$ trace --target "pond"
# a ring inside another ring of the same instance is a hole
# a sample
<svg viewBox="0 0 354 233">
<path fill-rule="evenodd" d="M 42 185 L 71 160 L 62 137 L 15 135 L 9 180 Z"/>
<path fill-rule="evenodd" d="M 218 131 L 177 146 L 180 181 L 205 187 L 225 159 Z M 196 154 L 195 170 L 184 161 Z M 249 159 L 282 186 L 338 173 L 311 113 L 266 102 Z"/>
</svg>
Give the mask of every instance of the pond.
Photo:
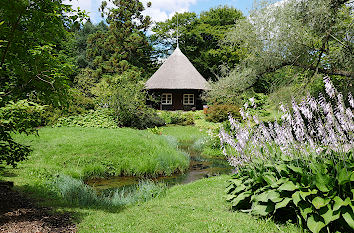
<svg viewBox="0 0 354 233">
<path fill-rule="evenodd" d="M 200 179 L 223 174 L 229 174 L 232 172 L 232 168 L 225 159 L 221 158 L 212 158 L 205 156 L 199 151 L 193 148 L 193 141 L 185 142 L 180 144 L 178 148 L 184 151 L 190 155 L 190 162 L 189 169 L 183 174 L 175 174 L 171 176 L 163 176 L 155 178 L 149 179 L 158 182 L 162 182 L 170 186 L 177 184 L 186 184 L 194 181 Z M 86 183 L 92 187 L 99 192 L 114 189 L 133 186 L 139 183 L 144 178 L 132 177 L 123 177 L 100 178 L 88 180 Z"/>
</svg>

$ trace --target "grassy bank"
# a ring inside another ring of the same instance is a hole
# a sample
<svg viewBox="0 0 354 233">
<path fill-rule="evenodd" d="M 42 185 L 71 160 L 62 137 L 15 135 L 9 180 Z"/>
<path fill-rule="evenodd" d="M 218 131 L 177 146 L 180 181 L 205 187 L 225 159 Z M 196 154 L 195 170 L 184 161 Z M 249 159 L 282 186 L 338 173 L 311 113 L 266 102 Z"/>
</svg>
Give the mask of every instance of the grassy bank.
<svg viewBox="0 0 354 233">
<path fill-rule="evenodd" d="M 166 159 L 165 167 L 170 162 L 172 168 L 176 164 L 182 165 L 185 157 L 168 143 L 164 136 L 154 135 L 146 131 L 139 131 L 127 129 L 44 128 L 39 131 L 40 137 L 31 137 L 17 136 L 21 141 L 31 145 L 34 150 L 32 156 L 26 161 L 19 164 L 19 168 L 14 169 L 10 168 L 3 170 L 1 175 L 3 179 L 15 181 L 15 188 L 26 193 L 40 201 L 41 205 L 54 207 L 56 211 L 70 212 L 74 218 L 80 232 L 300 232 L 299 228 L 292 225 L 279 225 L 268 219 L 258 219 L 247 214 L 234 212 L 229 209 L 229 204 L 225 200 L 224 192 L 228 176 L 223 176 L 200 180 L 187 185 L 178 185 L 166 190 L 161 189 L 148 183 L 132 193 L 127 195 L 115 192 L 108 198 L 98 196 L 87 188 L 81 181 L 75 181 L 68 177 L 70 182 L 64 180 L 58 186 L 60 190 L 52 190 L 51 182 L 57 179 L 55 175 L 59 173 L 81 178 L 86 174 L 90 167 L 98 166 L 105 171 L 125 171 L 114 166 L 115 162 L 120 163 L 126 160 L 126 172 L 141 167 L 140 171 L 161 171 L 145 169 L 144 163 L 155 168 L 160 166 L 159 154 Z M 181 141 L 190 141 L 206 136 L 198 128 L 190 126 L 186 127 L 174 126 L 164 128 L 163 134 L 174 137 Z M 104 165 L 107 161 L 112 162 L 112 167 Z M 81 189 L 84 194 L 77 195 Z"/>
<path fill-rule="evenodd" d="M 244 232 L 300 232 L 300 229 L 293 225 L 285 225 L 275 224 L 271 219 L 257 219 L 247 214 L 230 211 L 228 205 L 225 200 L 224 191 L 228 175 L 218 177 L 200 180 L 187 185 L 174 186 L 168 190 L 165 196 L 148 201 L 139 205 L 130 206 L 117 212 L 100 209 L 64 209 L 66 210 L 75 211 L 80 221 L 78 228 L 79 232 Z"/>
<path fill-rule="evenodd" d="M 33 136 L 18 135 L 16 139 L 25 144 L 29 145 L 33 148 L 33 152 L 29 159 L 19 165 L 19 171 L 22 176 L 43 176 L 57 174 L 65 174 L 77 178 L 85 179 L 89 177 L 98 176 L 117 176 L 122 175 L 147 176 L 168 175 L 172 173 L 182 171 L 188 167 L 189 161 L 185 154 L 175 149 L 163 136 L 155 135 L 146 131 L 141 131 L 127 128 L 113 129 L 85 128 L 43 128 L 39 130 L 39 137 Z"/>
</svg>

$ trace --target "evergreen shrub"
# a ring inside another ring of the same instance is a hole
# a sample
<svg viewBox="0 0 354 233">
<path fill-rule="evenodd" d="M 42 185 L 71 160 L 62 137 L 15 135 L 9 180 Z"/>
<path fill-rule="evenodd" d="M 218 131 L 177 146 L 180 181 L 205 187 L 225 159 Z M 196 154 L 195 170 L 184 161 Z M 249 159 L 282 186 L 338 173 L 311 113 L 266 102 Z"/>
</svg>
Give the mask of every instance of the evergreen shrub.
<svg viewBox="0 0 354 233">
<path fill-rule="evenodd" d="M 209 108 L 206 115 L 206 120 L 212 122 L 222 122 L 228 120 L 229 113 L 230 114 L 236 119 L 240 119 L 241 118 L 240 114 L 239 110 L 240 111 L 239 107 L 238 107 L 234 105 L 221 104 L 217 104 L 209 107 Z"/>
</svg>

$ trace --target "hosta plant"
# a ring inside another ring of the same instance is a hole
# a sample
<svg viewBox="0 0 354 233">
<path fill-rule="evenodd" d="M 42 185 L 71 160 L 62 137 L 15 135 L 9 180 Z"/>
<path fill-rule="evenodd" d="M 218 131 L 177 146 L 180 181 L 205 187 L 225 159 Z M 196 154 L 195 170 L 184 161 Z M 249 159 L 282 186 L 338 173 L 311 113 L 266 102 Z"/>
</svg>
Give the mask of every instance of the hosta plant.
<svg viewBox="0 0 354 233">
<path fill-rule="evenodd" d="M 344 232 L 349 232 L 351 228 L 354 229 L 354 204 L 353 199 L 354 191 L 352 187 L 354 180 L 354 166 L 353 155 L 351 152 L 346 155 L 345 159 L 334 154 L 327 157 L 316 157 L 309 159 L 278 158 L 272 161 L 256 161 L 251 165 L 243 167 L 233 177 L 229 182 L 227 189 L 227 200 L 231 202 L 233 208 L 256 215 L 262 216 L 273 215 L 285 219 L 297 218 L 298 222 L 306 227 L 313 232 L 320 232 L 321 229 L 326 229 L 330 232 L 337 230 Z"/>
<path fill-rule="evenodd" d="M 237 173 L 231 180 L 227 190 L 228 198 L 234 208 L 263 216 L 271 216 L 279 214 L 284 218 L 292 218 L 296 216 L 300 223 L 313 232 L 341 230 L 345 233 L 354 229 L 353 189 L 354 181 L 353 171 L 354 167 L 353 153 L 354 149 L 354 123 L 353 118 L 354 100 L 351 93 L 348 97 L 349 108 L 346 106 L 342 94 L 337 92 L 328 76 L 324 80 L 327 97 L 320 95 L 318 99 L 309 96 L 300 103 L 293 101 L 291 110 L 281 105 L 282 114 L 281 122 L 267 123 L 261 122 L 246 109 L 241 109 L 241 115 L 245 121 L 242 125 L 230 116 L 230 130 L 221 129 L 219 135 L 223 151 L 230 164 L 235 167 Z"/>
</svg>

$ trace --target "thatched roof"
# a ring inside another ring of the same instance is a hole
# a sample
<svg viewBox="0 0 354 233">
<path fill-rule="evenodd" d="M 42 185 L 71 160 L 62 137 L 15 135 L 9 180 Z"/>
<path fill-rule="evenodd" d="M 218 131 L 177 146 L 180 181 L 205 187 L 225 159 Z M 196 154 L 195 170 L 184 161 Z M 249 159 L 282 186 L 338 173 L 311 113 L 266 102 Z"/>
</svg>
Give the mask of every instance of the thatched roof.
<svg viewBox="0 0 354 233">
<path fill-rule="evenodd" d="M 178 46 L 173 53 L 153 75 L 146 83 L 146 89 L 192 89 L 205 90 L 209 89 L 209 85 L 207 81 L 203 77 L 196 69 L 188 59 L 181 51 Z"/>
</svg>

